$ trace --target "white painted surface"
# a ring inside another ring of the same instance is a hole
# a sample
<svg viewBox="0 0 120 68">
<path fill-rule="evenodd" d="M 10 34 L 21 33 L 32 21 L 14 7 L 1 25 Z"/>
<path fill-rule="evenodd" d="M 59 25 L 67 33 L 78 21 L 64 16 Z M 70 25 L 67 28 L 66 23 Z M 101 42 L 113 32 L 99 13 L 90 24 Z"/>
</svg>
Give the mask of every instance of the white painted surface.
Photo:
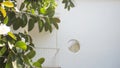
<svg viewBox="0 0 120 68">
<path fill-rule="evenodd" d="M 58 33 L 58 42 L 60 49 L 61 47 L 60 56 L 60 64 L 62 68 L 120 68 L 120 1 L 98 1 L 100 2 L 94 1 L 78 1 L 80 2 L 76 2 L 77 6 L 69 12 L 67 12 L 63 10 L 60 8 L 61 16 L 62 21 L 60 25 L 60 29 Z M 80 43 L 81 47 L 79 52 L 75 54 L 71 53 L 67 48 L 68 43 L 66 42 L 71 39 L 77 39 Z"/>
</svg>

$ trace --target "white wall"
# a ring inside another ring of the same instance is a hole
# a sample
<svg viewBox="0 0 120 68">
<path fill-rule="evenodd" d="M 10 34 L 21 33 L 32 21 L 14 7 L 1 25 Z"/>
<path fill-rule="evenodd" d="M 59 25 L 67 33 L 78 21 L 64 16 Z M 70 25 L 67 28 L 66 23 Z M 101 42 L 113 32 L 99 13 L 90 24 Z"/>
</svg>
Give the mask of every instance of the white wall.
<svg viewBox="0 0 120 68">
<path fill-rule="evenodd" d="M 60 12 L 60 16 L 62 21 L 60 25 L 60 28 L 58 32 L 58 42 L 60 49 L 61 47 L 59 55 L 61 57 L 59 58 L 60 62 L 59 63 L 62 68 L 120 68 L 120 1 L 113 1 L 115 0 L 109 1 L 97 1 L 91 0 L 93 1 L 86 1 L 82 0 L 78 1 L 78 0 L 76 2 L 76 7 L 69 12 L 65 11 L 60 6 L 58 10 Z M 67 42 L 71 39 L 76 39 L 80 42 L 81 48 L 79 49 L 81 49 L 78 53 L 74 54 L 68 51 L 67 47 L 68 43 Z"/>
<path fill-rule="evenodd" d="M 69 12 L 63 9 L 60 4 L 57 10 L 58 15 L 61 19 L 60 28 L 56 34 L 56 30 L 51 34 L 48 32 L 39 33 L 38 34 L 37 27 L 31 32 L 30 33 L 33 37 L 34 42 L 36 46 L 37 56 L 34 58 L 36 59 L 39 57 L 45 57 L 46 61 L 45 60 L 44 66 L 53 67 L 61 66 L 63 68 L 120 68 L 120 1 L 118 0 L 105 0 L 107 1 L 101 0 L 98 1 L 94 0 L 75 0 L 76 7 Z M 75 54 L 74 54 L 70 52 L 69 51 L 67 47 L 68 45 L 68 41 L 71 39 L 77 39 L 80 43 L 81 47 L 79 52 Z M 58 54 L 56 56 L 55 54 L 57 50 L 54 48 L 58 48 L 56 47 L 60 48 L 60 50 Z"/>
</svg>

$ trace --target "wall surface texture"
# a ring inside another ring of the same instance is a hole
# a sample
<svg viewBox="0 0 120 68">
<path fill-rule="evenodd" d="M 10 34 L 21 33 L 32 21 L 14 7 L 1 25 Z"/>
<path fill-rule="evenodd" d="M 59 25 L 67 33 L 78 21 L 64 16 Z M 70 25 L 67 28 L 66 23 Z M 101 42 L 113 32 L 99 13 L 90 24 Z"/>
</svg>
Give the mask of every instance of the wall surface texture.
<svg viewBox="0 0 120 68">
<path fill-rule="evenodd" d="M 75 4 L 77 6 L 70 11 L 69 12 L 65 10 L 60 6 L 62 5 L 58 5 L 57 13 L 60 18 L 61 18 L 61 23 L 59 24 L 60 28 L 57 32 L 56 30 L 51 34 L 48 33 L 50 32 L 36 33 L 38 32 L 35 33 L 37 27 L 31 32 L 30 33 L 33 37 L 34 41 L 36 45 L 37 55 L 35 59 L 42 56 L 46 58 L 46 60 L 44 64 L 44 66 L 52 67 L 56 67 L 59 66 L 62 68 L 120 68 L 120 2 L 119 0 L 103 1 L 98 0 L 100 1 L 90 0 L 92 1 L 84 0 L 76 0 Z M 72 53 L 68 50 L 67 45 L 68 47 L 68 41 L 71 39 L 75 39 L 79 41 L 80 43 L 80 51 L 76 53 Z M 60 51 L 56 55 L 57 49 L 55 48 L 60 48 Z"/>
<path fill-rule="evenodd" d="M 62 21 L 60 25 L 60 29 L 58 32 L 58 40 L 60 48 L 60 66 L 63 68 L 120 68 L 120 1 L 100 1 L 93 1 L 95 0 L 89 1 L 82 1 L 84 0 L 79 1 L 77 0 L 76 3 L 76 7 L 69 12 L 60 11 L 61 13 L 61 17 Z M 81 47 L 80 49 L 81 49 L 78 53 L 74 54 L 69 51 L 67 47 L 68 45 L 68 41 L 71 39 L 77 39 L 80 43 Z M 61 9 L 62 11 L 62 8 Z"/>
</svg>

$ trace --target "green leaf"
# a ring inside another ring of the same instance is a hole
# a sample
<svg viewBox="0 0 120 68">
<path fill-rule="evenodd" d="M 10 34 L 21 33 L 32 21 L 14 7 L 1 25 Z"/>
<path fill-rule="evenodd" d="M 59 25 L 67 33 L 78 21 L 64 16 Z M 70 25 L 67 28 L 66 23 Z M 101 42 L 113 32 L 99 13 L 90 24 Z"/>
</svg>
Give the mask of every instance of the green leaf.
<svg viewBox="0 0 120 68">
<path fill-rule="evenodd" d="M 74 3 L 71 1 L 70 0 L 70 5 L 71 7 L 75 7 Z"/>
<path fill-rule="evenodd" d="M 31 9 L 31 13 L 34 15 L 35 14 L 35 10 L 33 9 Z"/>
<path fill-rule="evenodd" d="M 51 24 L 52 22 L 53 24 L 57 30 L 58 29 L 59 29 L 58 23 L 61 21 L 57 18 L 52 18 L 51 20 Z"/>
<path fill-rule="evenodd" d="M 60 19 L 58 18 L 53 18 L 53 19 L 55 22 L 60 23 Z"/>
<path fill-rule="evenodd" d="M 7 24 L 8 22 L 8 15 L 4 20 L 4 24 Z"/>
<path fill-rule="evenodd" d="M 35 21 L 34 19 L 30 19 L 28 25 L 28 31 L 31 31 L 33 29 Z"/>
<path fill-rule="evenodd" d="M 8 35 L 15 40 L 16 40 L 16 36 L 11 32 L 8 32 Z"/>
<path fill-rule="evenodd" d="M 7 48 L 4 46 L 0 51 L 0 56 L 1 56 L 6 52 Z"/>
<path fill-rule="evenodd" d="M 20 26 L 25 27 L 27 24 L 27 18 L 26 14 L 23 14 L 22 17 L 23 22 L 20 22 L 23 24 Z"/>
<path fill-rule="evenodd" d="M 20 7 L 20 12 L 25 6 L 25 4 L 23 2 Z"/>
<path fill-rule="evenodd" d="M 13 27 L 14 30 L 18 30 L 22 24 L 22 20 L 20 18 L 16 18 L 16 20 L 14 20 Z"/>
<path fill-rule="evenodd" d="M 7 62 L 5 68 L 12 68 L 12 66 L 11 62 Z"/>
<path fill-rule="evenodd" d="M 44 8 L 40 8 L 40 13 L 45 14 L 46 13 L 46 9 Z"/>
<path fill-rule="evenodd" d="M 27 47 L 26 43 L 22 41 L 19 41 L 15 43 L 15 47 L 18 47 L 24 50 L 28 49 L 27 48 Z"/>
<path fill-rule="evenodd" d="M 23 60 L 26 64 L 30 65 L 29 58 L 27 56 L 23 56 Z"/>
<path fill-rule="evenodd" d="M 46 13 L 46 15 L 50 16 L 48 17 L 53 17 L 55 13 L 55 9 L 54 8 L 50 6 L 47 10 Z"/>
<path fill-rule="evenodd" d="M 36 54 L 37 53 L 33 50 L 31 50 L 26 56 L 30 59 L 32 59 Z"/>
<path fill-rule="evenodd" d="M 43 64 L 45 60 L 45 58 L 41 58 L 36 62 L 40 62 L 38 63 Z"/>
<path fill-rule="evenodd" d="M 59 29 L 58 24 L 55 22 L 53 22 L 53 26 L 54 25 L 56 29 Z"/>
<path fill-rule="evenodd" d="M 13 24 L 14 22 L 15 20 L 16 22 L 16 18 L 15 14 L 16 16 L 15 12 L 11 11 L 9 11 L 8 14 L 8 20 L 9 18 L 7 25 L 9 26 Z"/>
<path fill-rule="evenodd" d="M 42 65 L 40 64 L 43 64 L 45 60 L 44 58 L 40 58 L 39 60 L 33 63 L 34 66 L 42 68 Z"/>
<path fill-rule="evenodd" d="M 43 20 L 39 20 L 38 22 L 39 32 L 41 32 L 43 30 L 44 24 Z"/>
<path fill-rule="evenodd" d="M 32 64 L 36 67 L 42 68 L 41 64 L 39 62 L 35 62 Z"/>
<path fill-rule="evenodd" d="M 46 17 L 45 20 L 46 21 L 45 26 L 45 31 L 46 31 L 50 30 L 48 31 L 52 32 L 52 27 L 50 23 L 50 19 Z"/>
<path fill-rule="evenodd" d="M 5 67 L 6 68 L 14 68 L 12 64 L 13 57 L 12 59 L 13 56 L 14 58 L 14 54 L 10 51 L 8 56 L 7 57 L 7 61 Z"/>
</svg>

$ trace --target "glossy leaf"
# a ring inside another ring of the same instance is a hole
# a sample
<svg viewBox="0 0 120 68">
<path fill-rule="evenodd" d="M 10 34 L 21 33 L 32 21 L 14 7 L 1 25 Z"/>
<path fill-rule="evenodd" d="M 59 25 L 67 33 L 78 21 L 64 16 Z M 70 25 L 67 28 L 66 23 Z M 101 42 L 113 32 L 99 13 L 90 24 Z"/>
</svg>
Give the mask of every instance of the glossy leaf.
<svg viewBox="0 0 120 68">
<path fill-rule="evenodd" d="M 26 43 L 22 41 L 19 41 L 15 43 L 15 47 L 18 47 L 24 50 L 28 49 L 27 48 L 27 47 Z"/>
<path fill-rule="evenodd" d="M 5 16 L 6 18 L 6 10 L 2 7 L 0 5 L 0 10 L 4 18 Z"/>
<path fill-rule="evenodd" d="M 8 35 L 15 40 L 16 40 L 16 36 L 11 32 L 8 32 Z"/>
<path fill-rule="evenodd" d="M 14 4 L 12 2 L 8 1 L 4 1 L 2 4 L 7 7 L 14 7 Z"/>
<path fill-rule="evenodd" d="M 31 31 L 33 29 L 35 21 L 34 19 L 30 19 L 28 23 L 28 31 Z"/>
<path fill-rule="evenodd" d="M 27 18 L 26 14 L 23 14 L 22 17 L 23 22 L 20 23 L 22 23 L 22 27 L 25 27 L 27 24 Z"/>
<path fill-rule="evenodd" d="M 18 17 L 15 21 L 14 19 L 13 28 L 14 30 L 18 30 L 20 27 L 23 21 L 19 18 Z"/>
</svg>

